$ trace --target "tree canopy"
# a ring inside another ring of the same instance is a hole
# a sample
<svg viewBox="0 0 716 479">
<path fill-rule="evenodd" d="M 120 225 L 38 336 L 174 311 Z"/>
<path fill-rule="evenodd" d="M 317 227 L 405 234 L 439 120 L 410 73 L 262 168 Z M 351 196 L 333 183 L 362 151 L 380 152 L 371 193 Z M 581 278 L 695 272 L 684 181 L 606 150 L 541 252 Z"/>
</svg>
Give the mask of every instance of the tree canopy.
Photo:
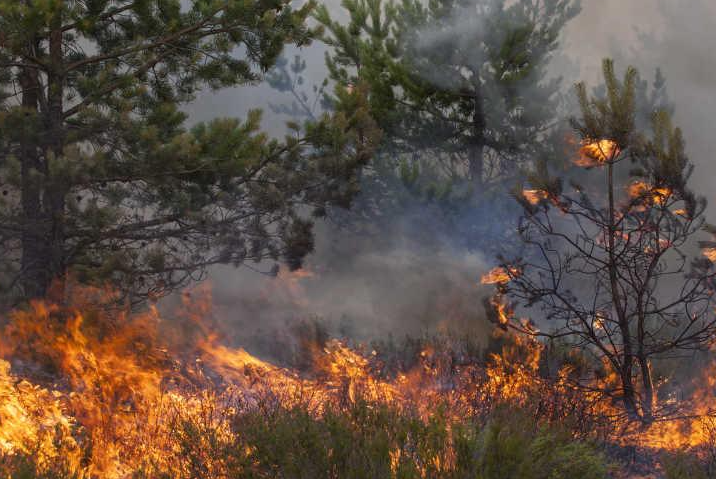
<svg viewBox="0 0 716 479">
<path fill-rule="evenodd" d="M 85 281 L 111 281 L 139 298 L 161 294 L 200 276 L 212 264 L 280 259 L 293 269 L 300 266 L 302 258 L 313 249 L 312 216 L 322 216 L 328 204 L 348 205 L 357 188 L 355 172 L 370 157 L 377 131 L 366 112 L 365 95 L 360 91 L 338 93 L 331 112 L 304 124 L 291 124 L 284 139 L 275 139 L 260 130 L 261 112 L 253 111 L 244 119 L 222 118 L 188 127 L 186 109 L 199 90 L 255 84 L 274 63 L 286 44 L 307 45 L 317 33 L 305 25 L 313 3 L 294 9 L 288 0 L 241 2 L 230 0 L 21 0 L 1 0 L 0 5 L 0 241 L 3 290 L 25 297 L 42 296 L 53 279 L 70 273 Z"/>
<path fill-rule="evenodd" d="M 357 0 L 342 2 L 349 16 L 349 21 L 334 20 L 324 4 L 318 8 L 316 18 L 327 30 L 324 40 L 332 49 L 326 57 L 331 78 L 344 85 L 369 83 L 371 111 L 386 135 L 383 153 L 409 163 L 406 173 L 424 169 L 426 184 L 443 182 L 443 189 L 458 186 L 466 180 L 472 193 L 481 193 L 497 181 L 511 178 L 553 144 L 548 139 L 556 124 L 560 79 L 549 75 L 548 66 L 557 47 L 562 27 L 579 12 L 579 3 L 571 0 L 526 0 L 515 2 L 500 0 L 440 0 L 435 2 Z M 416 171 L 414 181 L 420 176 Z"/>
</svg>

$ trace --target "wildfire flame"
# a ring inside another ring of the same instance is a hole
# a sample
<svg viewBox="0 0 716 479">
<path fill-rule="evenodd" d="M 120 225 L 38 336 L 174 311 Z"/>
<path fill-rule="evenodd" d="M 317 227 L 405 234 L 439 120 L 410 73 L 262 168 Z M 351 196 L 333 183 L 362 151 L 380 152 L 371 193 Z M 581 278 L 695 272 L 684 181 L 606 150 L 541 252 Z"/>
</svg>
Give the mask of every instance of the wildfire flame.
<svg viewBox="0 0 716 479">
<path fill-rule="evenodd" d="M 672 190 L 665 187 L 654 187 L 643 181 L 635 181 L 628 186 L 628 195 L 633 199 L 644 199 L 651 204 L 657 204 L 663 206 L 672 195 Z"/>
<path fill-rule="evenodd" d="M 574 162 L 577 166 L 588 167 L 600 166 L 607 162 L 612 161 L 619 155 L 620 150 L 615 141 L 605 139 L 594 141 L 583 141 L 579 151 L 579 156 Z"/>
<path fill-rule="evenodd" d="M 502 267 L 495 267 L 481 277 L 480 283 L 484 285 L 506 283 L 510 281 L 512 277 L 518 276 L 519 270 L 514 267 L 510 267 L 509 269 Z"/>
<path fill-rule="evenodd" d="M 228 347 L 210 326 L 211 298 L 207 295 L 187 295 L 173 321 L 183 321 L 179 343 L 164 329 L 168 324 L 156 308 L 140 313 L 98 310 L 91 299 L 108 293 L 92 290 L 73 302 L 72 308 L 40 301 L 33 302 L 28 309 L 13 312 L 0 337 L 0 455 L 32 454 L 40 467 L 59 460 L 80 477 L 124 478 L 141 469 L 149 476 L 177 477 L 186 470 L 181 447 L 185 424 L 191 424 L 195 441 L 208 448 L 228 447 L 242 432 L 235 429 L 235 416 L 268 407 L 304 407 L 318 416 L 329 406 L 343 407 L 360 401 L 389 404 L 400 409 L 415 411 L 427 421 L 441 403 L 450 418 L 457 422 L 469 416 L 482 416 L 494 406 L 527 407 L 538 397 L 540 411 L 547 407 L 551 415 L 558 418 L 560 405 L 579 400 L 590 415 L 615 416 L 615 406 L 594 392 L 599 387 L 611 387 L 617 375 L 605 365 L 607 373 L 593 389 L 577 390 L 573 385 L 574 368 L 565 365 L 550 378 L 540 372 L 544 347 L 535 339 L 498 330 L 495 335 L 504 344 L 499 352 L 491 354 L 484 362 L 457 362 L 451 354 L 436 347 L 425 347 L 419 355 L 417 366 L 389 377 L 383 374 L 374 352 L 367 352 L 334 339 L 312 349 L 312 370 L 301 373 L 266 362 L 239 348 Z M 702 418 L 714 404 L 712 389 L 716 376 L 711 370 L 704 372 L 703 386 L 693 395 L 699 417 L 677 426 L 667 421 L 619 439 L 672 448 L 705 443 L 709 430 Z M 511 321 L 509 307 L 498 294 L 492 300 L 501 325 Z M 225 477 L 223 461 L 203 458 L 208 477 Z M 486 275 L 499 284 L 518 272 L 495 269 Z M 595 318 L 594 329 L 604 328 L 601 314 Z M 398 450 L 389 458 L 394 462 L 402 459 Z M 245 445 L 248 458 L 253 446 Z"/>
<path fill-rule="evenodd" d="M 710 247 L 708 248 L 703 248 L 702 250 L 702 254 L 712 262 L 716 262 L 716 247 Z"/>
<path fill-rule="evenodd" d="M 549 198 L 549 194 L 544 190 L 532 189 L 526 189 L 522 191 L 524 197 L 530 204 L 535 205 L 539 204 L 540 202 Z"/>
</svg>

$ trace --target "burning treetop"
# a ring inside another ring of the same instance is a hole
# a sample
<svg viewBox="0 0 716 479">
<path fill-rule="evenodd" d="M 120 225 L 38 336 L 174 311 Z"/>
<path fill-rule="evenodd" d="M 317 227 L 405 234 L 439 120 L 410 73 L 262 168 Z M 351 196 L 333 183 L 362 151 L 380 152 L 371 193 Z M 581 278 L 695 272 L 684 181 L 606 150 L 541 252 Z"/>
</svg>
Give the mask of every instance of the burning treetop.
<svg viewBox="0 0 716 479">
<path fill-rule="evenodd" d="M 669 415 L 672 405 L 659 400 L 653 372 L 653 361 L 680 350 L 709 348 L 716 333 L 716 314 L 714 310 L 714 283 L 716 271 L 711 261 L 687 260 L 686 248 L 704 224 L 705 200 L 696 197 L 686 186 L 691 171 L 679 128 L 674 128 L 666 111 L 658 111 L 652 116 L 650 136 L 635 125 L 635 90 L 638 80 L 636 70 L 628 69 L 622 82 L 616 78 L 611 61 L 604 61 L 606 93 L 602 98 L 588 98 L 584 84 L 576 87 L 583 115 L 572 123 L 582 139 L 578 165 L 588 169 L 582 176 L 589 176 L 587 188 L 573 180 L 567 188 L 559 179 L 552 179 L 544 166 L 531 179 L 540 189 L 523 191 L 525 214 L 518 229 L 527 250 L 523 257 L 506 261 L 486 279 L 499 287 L 492 304 L 497 310 L 498 322 L 527 334 L 550 338 L 566 338 L 612 370 L 619 381 L 617 390 L 602 389 L 602 393 L 618 397 L 628 415 L 648 423 L 661 414 Z M 505 321 L 504 309 L 510 300 L 518 307 L 539 305 L 551 327 L 538 329 L 517 321 Z M 702 242 L 705 256 L 713 259 L 712 243 Z M 665 287 L 665 281 L 678 279 L 678 283 Z M 519 275 L 506 273 L 518 269 Z"/>
</svg>

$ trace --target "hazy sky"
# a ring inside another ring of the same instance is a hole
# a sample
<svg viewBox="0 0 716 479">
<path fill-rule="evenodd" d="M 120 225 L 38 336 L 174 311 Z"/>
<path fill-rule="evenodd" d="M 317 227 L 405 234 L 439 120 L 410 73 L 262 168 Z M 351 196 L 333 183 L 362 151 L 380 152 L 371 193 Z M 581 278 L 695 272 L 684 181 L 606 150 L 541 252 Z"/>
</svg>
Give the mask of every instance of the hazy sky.
<svg viewBox="0 0 716 479">
<path fill-rule="evenodd" d="M 716 166 L 712 157 L 716 135 L 716 19 L 716 2 L 711 0 L 584 0 L 582 13 L 569 25 L 565 37 L 564 46 L 569 56 L 579 60 L 582 76 L 585 80 L 594 81 L 599 73 L 599 59 L 608 56 L 615 58 L 622 67 L 628 63 L 637 67 L 645 78 L 652 78 L 655 67 L 661 67 L 666 77 L 669 94 L 676 107 L 676 123 L 683 128 L 689 154 L 696 167 L 692 180 L 693 187 L 706 196 L 712 206 L 708 209 L 711 222 L 716 219 Z"/>
</svg>

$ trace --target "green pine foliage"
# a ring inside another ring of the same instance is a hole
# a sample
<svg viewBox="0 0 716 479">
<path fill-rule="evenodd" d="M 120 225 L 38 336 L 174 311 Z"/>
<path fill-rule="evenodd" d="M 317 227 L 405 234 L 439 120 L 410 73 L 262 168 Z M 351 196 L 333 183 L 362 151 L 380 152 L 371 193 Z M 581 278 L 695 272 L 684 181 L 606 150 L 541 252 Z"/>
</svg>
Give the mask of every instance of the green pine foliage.
<svg viewBox="0 0 716 479">
<path fill-rule="evenodd" d="M 385 173 L 399 175 L 406 170 L 397 166 L 409 161 L 420 173 L 418 182 L 408 174 L 408 186 L 419 196 L 423 194 L 458 204 L 477 193 L 481 194 L 517 174 L 541 156 L 559 157 L 553 148 L 559 98 L 560 78 L 549 78 L 548 65 L 557 47 L 560 33 L 565 24 L 579 12 L 579 4 L 570 0 L 525 0 L 514 2 L 499 0 L 440 0 L 428 3 L 411 0 L 348 0 L 341 2 L 349 19 L 333 18 L 325 6 L 318 7 L 315 17 L 326 30 L 323 40 L 330 48 L 326 58 L 331 79 L 341 85 L 368 84 L 370 111 L 386 135 L 376 161 L 375 195 L 391 197 L 395 189 Z"/>
<path fill-rule="evenodd" d="M 241 265 L 248 261 L 277 260 L 295 269 L 313 248 L 312 217 L 323 215 L 327 204 L 348 205 L 357 190 L 356 171 L 368 160 L 377 134 L 361 90 L 337 96 L 331 112 L 292 127 L 283 139 L 272 138 L 261 131 L 261 112 L 253 111 L 244 119 L 218 119 L 188 128 L 185 107 L 200 89 L 219 89 L 257 83 L 275 63 L 285 44 L 307 45 L 317 33 L 305 25 L 314 3 L 295 8 L 286 0 L 237 1 L 231 0 L 86 0 L 0 0 L 0 236 L 2 289 L 23 297 L 43 296 L 54 277 L 70 274 L 83 281 L 115 283 L 139 298 L 161 295 L 193 279 L 201 278 L 206 268 L 217 263 Z"/>
</svg>

